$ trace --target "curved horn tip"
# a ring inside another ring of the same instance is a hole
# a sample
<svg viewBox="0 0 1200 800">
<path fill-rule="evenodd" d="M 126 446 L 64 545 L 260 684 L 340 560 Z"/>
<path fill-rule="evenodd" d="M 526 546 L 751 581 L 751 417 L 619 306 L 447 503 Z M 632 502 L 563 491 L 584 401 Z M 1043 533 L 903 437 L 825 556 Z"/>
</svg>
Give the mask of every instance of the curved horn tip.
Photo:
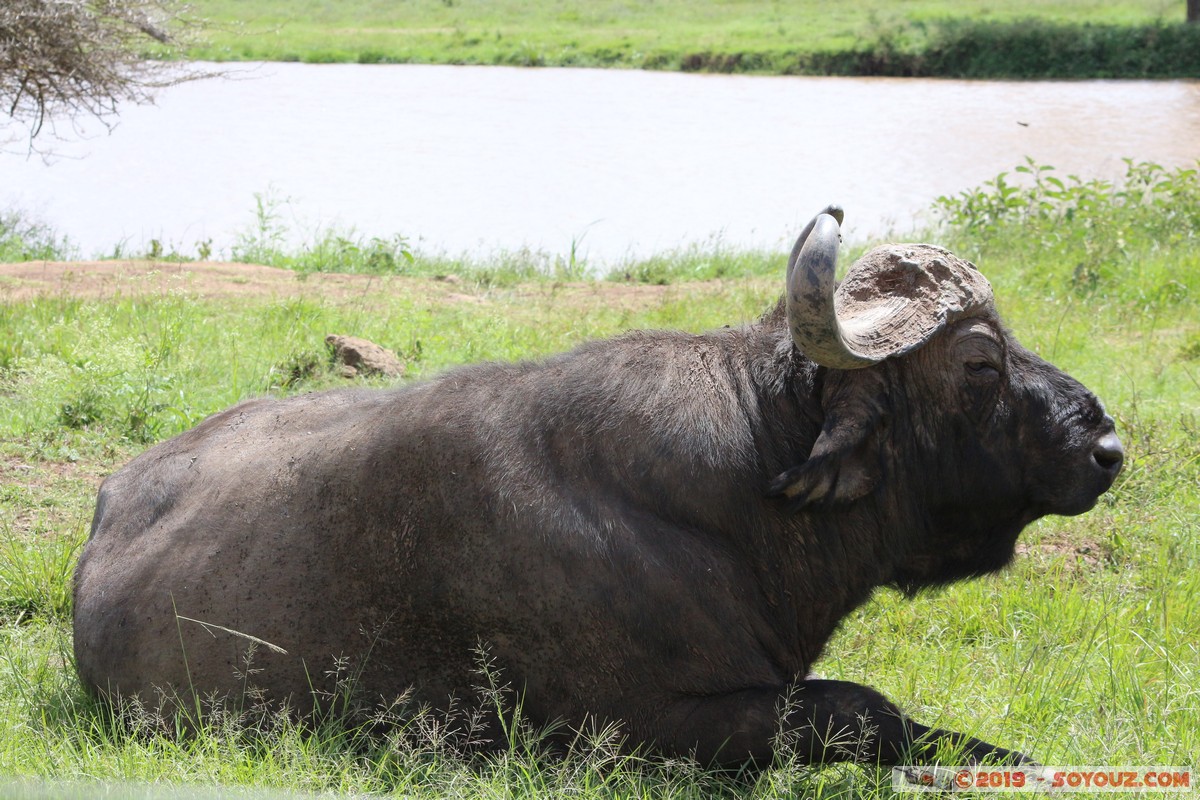
<svg viewBox="0 0 1200 800">
<path fill-rule="evenodd" d="M 835 297 L 837 256 L 841 237 L 840 226 L 844 215 L 840 206 L 830 205 L 812 220 L 794 247 L 787 277 L 787 317 L 794 344 L 798 350 L 818 365 L 838 369 L 854 369 L 868 366 L 880 360 L 858 352 L 847 341 L 837 315 Z"/>
<path fill-rule="evenodd" d="M 830 204 L 820 213 L 829 215 L 835 218 L 839 225 L 842 225 L 844 221 L 844 210 L 840 205 Z"/>
</svg>

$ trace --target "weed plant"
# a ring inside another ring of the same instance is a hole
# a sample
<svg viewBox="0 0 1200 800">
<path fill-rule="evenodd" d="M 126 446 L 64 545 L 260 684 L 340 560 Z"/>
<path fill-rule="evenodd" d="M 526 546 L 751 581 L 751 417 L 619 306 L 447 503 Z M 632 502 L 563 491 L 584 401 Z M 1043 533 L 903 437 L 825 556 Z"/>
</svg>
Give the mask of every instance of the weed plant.
<svg viewBox="0 0 1200 800">
<path fill-rule="evenodd" d="M 1120 181 L 1082 180 L 1075 176 L 1058 177 L 1055 168 L 1030 161 L 1016 168 L 1013 179 L 1005 172 L 978 188 L 938 198 L 934 206 L 946 225 L 946 233 L 953 245 L 984 263 L 1036 246 L 1043 257 L 1003 270 L 994 278 L 1001 286 L 1019 287 L 1046 300 L 1073 299 L 1096 306 L 1110 304 L 1147 313 L 1200 300 L 1200 165 L 1169 170 L 1157 164 L 1126 159 L 1126 173 Z"/>
<path fill-rule="evenodd" d="M 538 745 L 545 733 L 517 720 L 503 732 L 510 749 L 484 758 L 462 755 L 460 733 L 402 703 L 374 713 L 388 717 L 385 728 L 366 722 L 300 727 L 285 717 L 214 714 L 187 736 L 152 715 L 121 720 L 86 696 L 73 673 L 70 639 L 70 572 L 86 532 L 98 480 L 145 447 L 242 398 L 346 385 L 327 359 L 323 335 L 334 332 L 362 335 L 403 355 L 412 380 L 462 362 L 540 356 L 636 326 L 703 330 L 756 317 L 781 293 L 784 255 L 731 254 L 715 247 L 648 261 L 607 281 L 565 283 L 542 269 L 512 282 L 464 279 L 456 287 L 419 274 L 420 257 L 351 291 L 332 292 L 314 271 L 295 296 L 211 298 L 180 289 L 148 297 L 131 291 L 94 301 L 56 294 L 0 305 L 0 776 L 61 782 L 53 791 L 126 781 L 211 787 L 418 797 L 888 797 L 888 775 L 855 767 L 807 768 L 786 753 L 762 776 L 722 776 L 689 764 L 621 754 L 607 732 L 589 733 L 568 756 L 548 757 Z M 822 675 L 875 685 L 921 719 L 1032 753 L 1045 763 L 1193 766 L 1200 754 L 1200 362 L 1200 178 L 1197 171 L 1132 162 L 1120 182 L 1081 181 L 1029 162 L 975 190 L 937 201 L 943 224 L 928 237 L 976 261 L 994 284 L 1003 316 L 1022 342 L 1084 382 L 1104 399 L 1129 453 L 1128 467 L 1088 515 L 1040 520 L 1023 535 L 1018 560 L 999 575 L 907 599 L 885 591 L 846 620 L 817 669 Z"/>
<path fill-rule="evenodd" d="M 285 219 L 290 200 L 270 191 L 255 194 L 254 223 L 239 233 L 231 249 L 231 258 L 236 261 L 268 265 L 308 273 L 337 273 L 416 276 L 457 279 L 464 278 L 479 286 L 511 286 L 524 281 L 552 278 L 562 280 L 576 280 L 588 276 L 586 264 L 578 258 L 574 243 L 567 257 L 526 249 L 499 252 L 485 259 L 467 255 L 417 254 L 411 249 L 407 238 L 399 234 L 367 237 L 335 226 L 323 226 L 299 244 L 292 244 L 301 238 Z"/>
<path fill-rule="evenodd" d="M 295 270 L 302 273 L 321 272 L 387 274 L 401 272 L 414 261 L 406 239 L 398 234 L 388 239 L 377 237 L 365 238 L 350 230 L 343 231 L 333 227 L 322 227 L 311 241 L 299 247 L 289 247 L 290 232 L 281 212 L 289 201 L 279 199 L 273 191 L 255 194 L 255 221 L 250 229 L 239 234 L 232 248 L 232 258 L 236 261 L 260 264 Z"/>
<path fill-rule="evenodd" d="M 66 237 L 59 236 L 46 225 L 17 210 L 11 209 L 0 212 L 0 263 L 7 263 L 37 260 L 67 260 L 76 256 L 76 251 Z"/>
</svg>

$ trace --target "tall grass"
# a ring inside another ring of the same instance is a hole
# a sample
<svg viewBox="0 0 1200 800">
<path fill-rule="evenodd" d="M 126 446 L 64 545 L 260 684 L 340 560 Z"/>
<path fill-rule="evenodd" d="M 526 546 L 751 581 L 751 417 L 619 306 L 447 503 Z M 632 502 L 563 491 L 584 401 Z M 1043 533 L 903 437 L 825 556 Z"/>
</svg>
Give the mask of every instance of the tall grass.
<svg viewBox="0 0 1200 800">
<path fill-rule="evenodd" d="M 290 200 L 270 190 L 254 195 L 253 222 L 238 233 L 229 254 L 233 260 L 294 270 L 301 273 L 338 273 L 463 278 L 481 286 L 509 286 L 525 281 L 544 278 L 579 279 L 588 275 L 587 265 L 576 257 L 575 247 L 566 257 L 528 249 L 500 252 L 487 258 L 413 252 L 407 237 L 400 234 L 385 236 L 364 236 L 354 230 L 332 226 L 319 226 L 309 235 L 301 235 L 285 219 Z"/>
<path fill-rule="evenodd" d="M 299 246 L 289 246 L 290 231 L 281 214 L 281 208 L 288 203 L 270 191 L 255 194 L 254 224 L 239 234 L 231 249 L 233 260 L 291 269 L 304 273 L 324 272 L 385 274 L 401 272 L 415 261 L 406 239 L 398 234 L 388 238 L 359 236 L 354 230 L 340 230 L 334 227 L 322 227 L 312 240 Z"/>
<path fill-rule="evenodd" d="M 385 732 L 368 725 L 300 727 L 283 717 L 214 716 L 198 732 L 181 736 L 151 717 L 121 721 L 86 695 L 73 674 L 69 626 L 71 565 L 90 518 L 96 479 L 145 447 L 246 396 L 300 392 L 346 383 L 326 360 L 323 336 L 332 332 L 361 334 L 402 354 L 415 378 L 467 360 L 536 357 L 631 327 L 710 328 L 755 317 L 780 295 L 784 254 L 737 254 L 714 249 L 656 259 L 611 281 L 567 285 L 542 272 L 511 283 L 464 280 L 450 296 L 441 281 L 409 274 L 379 276 L 360 292 L 322 291 L 322 274 L 310 273 L 303 296 L 214 299 L 180 291 L 149 297 L 128 293 L 91 301 L 55 294 L 0 306 L 0 510 L 0 775 L 77 783 L 124 781 L 415 797 L 890 797 L 887 775 L 855 767 L 807 768 L 788 755 L 759 777 L 714 774 L 691 764 L 621 754 L 604 734 L 584 738 L 569 757 L 549 758 L 537 746 L 542 732 L 515 724 L 508 752 L 488 758 L 465 758 L 437 719 L 397 706 Z M 938 200 L 944 224 L 928 236 L 975 260 L 993 282 L 1002 312 L 1019 339 L 1089 385 L 1103 398 L 1129 451 L 1129 467 L 1095 509 L 1082 517 L 1042 519 L 1022 536 L 1023 555 L 1003 574 L 909 600 L 887 591 L 847 619 L 817 669 L 828 677 L 862 681 L 878 687 L 919 718 L 1031 753 L 1049 764 L 1196 765 L 1200 740 L 1200 389 L 1200 176 L 1133 161 L 1121 182 L 1083 182 L 1031 162 L 972 191 Z"/>
</svg>

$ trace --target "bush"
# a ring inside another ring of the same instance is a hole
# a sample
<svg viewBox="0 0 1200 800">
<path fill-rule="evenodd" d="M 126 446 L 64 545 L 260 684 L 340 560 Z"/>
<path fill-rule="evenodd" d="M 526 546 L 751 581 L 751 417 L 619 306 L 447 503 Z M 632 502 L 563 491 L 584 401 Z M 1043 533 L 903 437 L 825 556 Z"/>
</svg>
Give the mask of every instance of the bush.
<svg viewBox="0 0 1200 800">
<path fill-rule="evenodd" d="M 1083 180 L 1075 176 L 1058 178 L 1053 167 L 1028 161 L 1015 169 L 1015 177 L 1006 172 L 977 188 L 935 201 L 935 210 L 945 223 L 944 237 L 952 247 L 975 259 L 1011 258 L 1036 248 L 1042 257 L 1025 259 L 1033 268 L 1017 267 L 993 278 L 1036 288 L 1048 295 L 1067 292 L 1094 297 L 1136 302 L 1148 306 L 1179 303 L 1200 293 L 1200 170 L 1194 168 L 1167 169 L 1155 163 L 1126 160 L 1126 173 L 1119 181 Z"/>
<path fill-rule="evenodd" d="M 781 71 L 792 73 L 911 77 L 998 78 L 1151 78 L 1200 77 L 1200 25 L 1158 23 L 1139 26 L 1101 25 L 1059 23 L 1036 19 L 1003 22 L 962 19 L 950 19 L 927 23 L 909 23 L 877 33 L 874 38 L 851 50 L 793 55 L 792 63 L 779 65 Z"/>
<path fill-rule="evenodd" d="M 75 251 L 66 238 L 58 236 L 45 223 L 30 220 L 19 211 L 10 210 L 5 212 L 0 212 L 0 262 L 19 262 L 39 260 L 68 260 L 75 256 Z"/>
<path fill-rule="evenodd" d="M 961 20 L 946 21 L 938 24 L 925 50 L 917 59 L 912 74 L 970 78 L 1154 78 L 1200 76 L 1200 26 L 1158 24 L 1142 26 L 1086 25 L 1053 23 L 1032 19 L 1013 22 L 992 22 Z"/>
</svg>

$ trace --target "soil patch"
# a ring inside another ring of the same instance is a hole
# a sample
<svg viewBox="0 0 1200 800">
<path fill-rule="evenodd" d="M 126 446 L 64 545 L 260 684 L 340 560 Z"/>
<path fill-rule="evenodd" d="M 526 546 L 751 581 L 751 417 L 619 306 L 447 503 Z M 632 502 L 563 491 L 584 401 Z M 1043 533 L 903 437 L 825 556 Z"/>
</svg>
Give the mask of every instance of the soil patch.
<svg viewBox="0 0 1200 800">
<path fill-rule="evenodd" d="M 1066 573 L 1092 572 L 1103 568 L 1113 560 L 1113 550 L 1111 545 L 1091 537 L 1072 538 L 1061 534 L 1047 536 L 1038 542 L 1030 544 L 1023 542 L 1017 544 L 1015 550 L 1020 555 L 1030 557 L 1042 566 L 1061 559 Z"/>
<path fill-rule="evenodd" d="M 307 274 L 262 265 L 222 262 L 177 262 L 117 260 L 111 261 L 54 262 L 40 261 L 0 265 L 0 301 L 21 301 L 43 296 L 65 296 L 93 299 L 185 292 L 207 297 L 238 296 L 288 297 L 361 295 L 381 286 L 411 280 L 393 276 L 330 274 Z"/>
<path fill-rule="evenodd" d="M 729 291 L 731 284 L 725 281 L 688 282 L 665 286 L 602 281 L 559 282 L 547 280 L 500 288 L 477 285 L 468 278 L 437 278 L 326 273 L 302 273 L 274 267 L 232 262 L 178 262 L 131 260 L 61 262 L 39 261 L 0 265 L 0 302 L 21 302 L 43 297 L 67 297 L 83 299 L 101 299 L 181 293 L 208 298 L 304 298 L 360 301 L 379 294 L 420 298 L 421 302 L 483 304 L 495 300 L 518 298 L 565 304 L 582 310 L 600 305 L 628 310 L 651 308 L 673 297 L 713 295 Z M 742 279 L 737 282 L 742 287 L 755 281 Z"/>
</svg>

